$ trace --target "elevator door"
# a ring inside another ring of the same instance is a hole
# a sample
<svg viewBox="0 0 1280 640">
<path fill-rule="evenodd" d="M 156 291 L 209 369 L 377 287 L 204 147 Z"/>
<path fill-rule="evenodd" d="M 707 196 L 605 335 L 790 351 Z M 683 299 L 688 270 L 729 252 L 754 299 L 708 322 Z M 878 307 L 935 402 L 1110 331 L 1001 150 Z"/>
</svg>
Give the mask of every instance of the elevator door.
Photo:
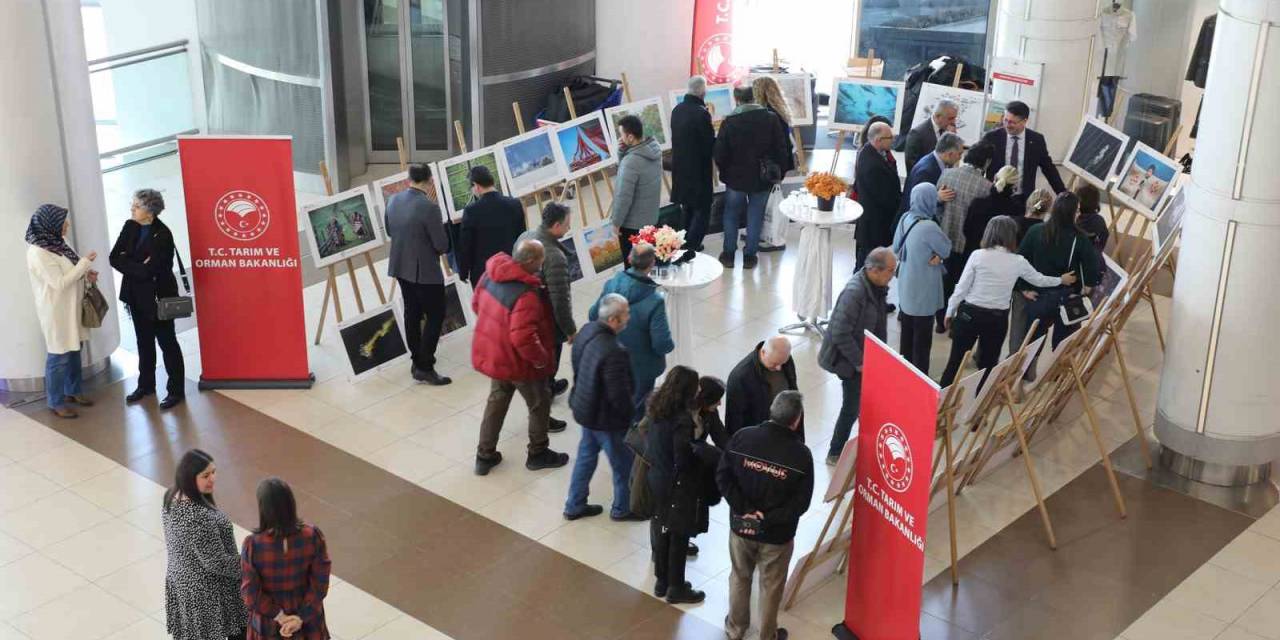
<svg viewBox="0 0 1280 640">
<path fill-rule="evenodd" d="M 429 161 L 445 156 L 454 146 L 451 134 L 449 55 L 446 33 L 445 0 L 363 0 L 364 65 L 366 82 L 366 127 L 370 162 L 395 163 L 399 161 L 398 139 L 402 139 L 406 159 L 412 161 Z"/>
</svg>

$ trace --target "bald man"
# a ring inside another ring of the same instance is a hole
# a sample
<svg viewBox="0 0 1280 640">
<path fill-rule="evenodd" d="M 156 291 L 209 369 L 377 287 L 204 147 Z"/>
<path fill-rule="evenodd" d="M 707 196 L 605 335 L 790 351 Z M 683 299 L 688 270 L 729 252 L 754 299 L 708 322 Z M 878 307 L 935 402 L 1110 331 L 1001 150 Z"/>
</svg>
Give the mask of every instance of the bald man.
<svg viewBox="0 0 1280 640">
<path fill-rule="evenodd" d="M 889 246 L 892 242 L 895 221 L 902 193 L 896 166 L 889 151 L 895 138 L 892 129 L 886 122 L 877 122 L 870 125 L 865 132 L 865 142 L 858 155 L 855 166 L 855 189 L 864 212 L 855 228 L 856 252 L 856 264 L 865 264 L 866 256 L 876 247 Z"/>
<path fill-rule="evenodd" d="M 783 391 L 798 389 L 795 365 L 791 355 L 791 343 L 785 336 L 775 335 L 757 345 L 754 351 L 736 365 L 730 374 L 726 386 L 726 428 L 730 435 L 743 428 L 756 426 L 769 419 L 769 409 L 775 397 Z M 797 431 L 803 440 L 803 421 Z"/>
</svg>

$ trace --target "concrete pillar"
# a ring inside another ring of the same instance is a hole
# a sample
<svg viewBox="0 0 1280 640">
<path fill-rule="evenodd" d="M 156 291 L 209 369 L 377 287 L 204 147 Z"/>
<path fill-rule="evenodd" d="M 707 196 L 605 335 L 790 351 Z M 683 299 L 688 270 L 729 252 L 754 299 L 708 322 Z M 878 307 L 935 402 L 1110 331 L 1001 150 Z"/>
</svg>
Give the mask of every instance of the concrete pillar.
<svg viewBox="0 0 1280 640">
<path fill-rule="evenodd" d="M 1280 0 L 1221 0 L 1191 179 L 1187 186 L 1187 204 L 1175 285 L 1171 326 L 1155 417 L 1155 434 L 1168 451 L 1166 458 L 1175 468 L 1216 484 L 1239 484 L 1262 479 L 1270 463 L 1280 459 L 1280 341 L 1275 334 L 1275 318 L 1280 316 L 1280 301 L 1275 283 L 1280 270 L 1280 185 L 1280 132 L 1273 124 L 1280 107 Z"/>
<path fill-rule="evenodd" d="M 34 209 L 46 202 L 64 205 L 71 211 L 72 235 L 68 242 L 82 254 L 95 249 L 100 255 L 95 266 L 103 275 L 99 286 L 114 308 L 118 305 L 107 257 L 111 238 L 107 225 L 79 3 L 75 0 L 19 0 L 5 3 L 4 19 L 0 21 L 0 110 L 0 228 L 0 288 L 0 300 L 4 301 L 0 319 L 0 386 L 19 391 L 43 389 L 45 347 L 26 271 L 24 233 Z M 110 313 L 102 328 L 92 330 L 92 341 L 81 352 L 87 374 L 102 365 L 120 342 L 116 313 Z"/>
<path fill-rule="evenodd" d="M 1044 65 L 1039 105 L 1030 105 L 1036 112 L 1034 129 L 1045 135 L 1052 158 L 1060 162 L 1079 127 L 1080 120 L 1087 106 L 1092 103 L 1091 91 L 1101 56 L 1101 48 L 1096 46 L 1098 22 L 1098 0 L 1001 0 L 997 17 L 995 55 Z"/>
</svg>

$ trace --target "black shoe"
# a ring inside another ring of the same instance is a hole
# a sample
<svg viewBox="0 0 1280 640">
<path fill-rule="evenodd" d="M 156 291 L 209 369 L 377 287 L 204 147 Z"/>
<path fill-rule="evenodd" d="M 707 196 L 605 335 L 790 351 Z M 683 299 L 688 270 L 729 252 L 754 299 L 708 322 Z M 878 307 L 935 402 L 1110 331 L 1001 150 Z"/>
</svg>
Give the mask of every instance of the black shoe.
<svg viewBox="0 0 1280 640">
<path fill-rule="evenodd" d="M 618 516 L 611 514 L 610 519 L 615 522 L 645 522 L 649 518 L 630 512 L 625 513 L 625 514 Z"/>
<path fill-rule="evenodd" d="M 487 475 L 491 469 L 502 463 L 502 456 L 500 452 L 495 452 L 492 458 L 476 457 L 475 466 L 475 474 L 482 476 Z"/>
<path fill-rule="evenodd" d="M 773 252 L 782 251 L 786 248 L 785 244 L 783 245 L 775 245 L 769 244 L 761 243 L 758 247 L 758 251 L 763 252 Z"/>
<path fill-rule="evenodd" d="M 538 453 L 527 456 L 526 468 L 530 470 L 537 470 L 563 467 L 569 462 L 569 454 L 556 452 L 550 449 L 546 449 Z"/>
<path fill-rule="evenodd" d="M 567 427 L 567 423 L 566 421 L 551 417 L 549 420 L 548 432 L 553 433 L 559 433 L 565 431 Z"/>
<path fill-rule="evenodd" d="M 789 636 L 789 632 L 784 628 L 777 628 L 776 631 L 775 640 L 788 640 Z"/>
<path fill-rule="evenodd" d="M 557 379 L 552 382 L 551 387 L 553 397 L 561 395 L 569 389 L 569 381 L 566 379 Z"/>
<path fill-rule="evenodd" d="M 184 395 L 168 394 L 159 404 L 159 408 L 162 410 L 167 410 L 182 404 L 185 400 Z"/>
<path fill-rule="evenodd" d="M 415 367 L 411 370 L 412 376 L 415 381 L 422 382 L 434 386 L 442 386 L 451 384 L 452 380 L 445 376 L 440 375 L 433 368 L 425 370 L 419 369 Z"/>
<path fill-rule="evenodd" d="M 696 257 L 699 252 L 688 248 L 683 255 L 672 263 L 674 264 L 682 264 L 687 263 L 693 261 Z"/>
<path fill-rule="evenodd" d="M 886 307 L 886 312 L 889 313 L 894 313 L 897 309 L 896 305 L 894 304 L 887 304 Z"/>
<path fill-rule="evenodd" d="M 127 404 L 132 404 L 138 402 L 146 397 L 155 394 L 154 390 L 135 389 L 133 392 L 126 396 L 125 400 Z"/>
<path fill-rule="evenodd" d="M 705 601 L 705 592 L 693 589 L 689 582 L 685 582 L 682 588 L 669 589 L 666 600 L 669 604 L 696 604 Z"/>
<path fill-rule="evenodd" d="M 758 262 L 758 256 L 754 255 L 744 255 L 743 262 L 743 269 L 753 269 L 757 266 Z"/>
<path fill-rule="evenodd" d="M 935 322 L 935 333 L 940 334 L 946 334 L 947 330 L 944 323 L 940 322 Z"/>
<path fill-rule="evenodd" d="M 719 255 L 719 262 L 727 269 L 732 269 L 735 264 L 736 253 L 724 252 Z"/>
<path fill-rule="evenodd" d="M 665 598 L 668 590 L 668 586 L 665 582 L 657 581 L 654 586 L 653 591 L 654 596 L 661 598 Z"/>
<path fill-rule="evenodd" d="M 604 510 L 602 506 L 589 504 L 576 514 L 564 513 L 564 519 L 572 521 L 584 518 L 593 517 L 602 514 Z"/>
<path fill-rule="evenodd" d="M 691 542 L 689 542 L 687 550 L 686 557 L 693 557 L 698 555 L 699 549 L 697 545 Z"/>
</svg>

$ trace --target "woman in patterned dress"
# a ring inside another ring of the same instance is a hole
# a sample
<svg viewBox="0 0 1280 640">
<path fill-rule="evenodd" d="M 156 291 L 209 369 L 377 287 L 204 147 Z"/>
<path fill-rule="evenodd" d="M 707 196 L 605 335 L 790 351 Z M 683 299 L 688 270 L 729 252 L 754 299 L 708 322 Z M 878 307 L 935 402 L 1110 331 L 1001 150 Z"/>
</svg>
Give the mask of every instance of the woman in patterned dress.
<svg viewBox="0 0 1280 640">
<path fill-rule="evenodd" d="M 248 610 L 250 623 L 246 633 L 247 640 L 263 640 L 280 637 L 296 640 L 329 640 L 323 603 L 328 591 L 331 565 L 324 537 L 318 528 L 304 523 L 298 518 L 295 498 L 289 485 L 282 479 L 271 477 L 262 481 L 256 491 L 259 508 L 259 527 L 245 539 L 241 557 L 243 577 L 240 588 L 243 601 Z"/>
<path fill-rule="evenodd" d="M 174 486 L 164 496 L 162 519 L 167 550 L 167 566 L 165 584 L 167 631 L 176 640 L 206 640 L 243 639 L 246 625 L 246 613 L 238 595 L 241 570 L 231 520 L 216 507 L 213 496 L 216 468 L 210 455 L 198 449 L 192 449 L 183 456 L 177 467 Z"/>
</svg>

